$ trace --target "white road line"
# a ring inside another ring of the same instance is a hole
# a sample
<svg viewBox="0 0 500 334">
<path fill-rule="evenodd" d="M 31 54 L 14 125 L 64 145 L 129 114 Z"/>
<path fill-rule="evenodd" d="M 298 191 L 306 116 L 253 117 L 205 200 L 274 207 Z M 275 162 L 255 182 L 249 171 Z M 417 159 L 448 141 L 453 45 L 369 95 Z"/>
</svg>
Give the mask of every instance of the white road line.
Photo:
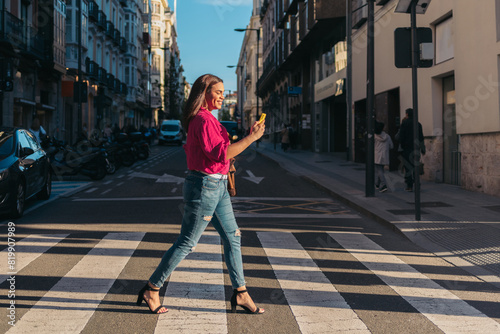
<svg viewBox="0 0 500 334">
<path fill-rule="evenodd" d="M 29 235 L 28 237 L 18 240 L 15 237 L 16 243 L 14 247 L 15 263 L 15 267 L 13 271 L 8 265 L 9 249 L 7 248 L 0 252 L 0 283 L 4 282 L 11 275 L 5 275 L 5 273 L 14 272 L 19 272 L 29 264 L 49 249 L 68 236 L 68 234 L 52 234 L 48 235 Z"/>
<path fill-rule="evenodd" d="M 294 218 L 299 219 L 359 219 L 360 216 L 352 214 L 292 214 L 281 214 L 259 213 L 241 213 L 235 212 L 235 218 L 261 218 L 284 219 Z"/>
<path fill-rule="evenodd" d="M 281 287 L 299 326 L 302 333 L 370 333 L 366 325 L 362 322 L 327 278 L 321 271 L 291 233 L 287 232 L 258 232 L 257 234 L 265 251 Z"/>
<path fill-rule="evenodd" d="M 188 334 L 197 333 L 227 333 L 226 302 L 225 303 L 224 282 L 220 238 L 216 232 L 204 232 L 194 252 L 189 254 L 171 276 L 166 290 L 164 302 L 165 306 L 169 308 L 169 313 L 165 316 L 160 316 L 154 333 L 184 333 Z"/>
<path fill-rule="evenodd" d="M 135 201 L 133 202 L 140 201 L 154 201 L 175 200 L 183 200 L 183 196 L 174 196 L 170 197 L 143 197 L 121 198 L 83 198 L 75 199 L 72 201 L 79 202 L 91 202 L 100 201 L 98 202 L 107 201 Z"/>
<path fill-rule="evenodd" d="M 91 193 L 97 190 L 99 188 L 91 188 L 86 191 L 84 192 L 87 193 Z"/>
<path fill-rule="evenodd" d="M 349 233 L 333 232 L 328 234 L 382 280 L 445 333 L 500 333 L 500 324 L 485 315 L 452 293 L 413 268 L 362 234 L 357 232 Z"/>
<path fill-rule="evenodd" d="M 100 194 L 103 195 L 111 191 L 113 189 L 109 189 L 105 190 L 105 191 Z"/>
<path fill-rule="evenodd" d="M 7 333 L 44 333 L 48 334 L 59 333 L 78 333 L 82 331 L 100 303 L 106 295 L 141 241 L 145 233 L 109 233 L 60 280 L 17 322 L 15 327 L 11 328 Z"/>
</svg>

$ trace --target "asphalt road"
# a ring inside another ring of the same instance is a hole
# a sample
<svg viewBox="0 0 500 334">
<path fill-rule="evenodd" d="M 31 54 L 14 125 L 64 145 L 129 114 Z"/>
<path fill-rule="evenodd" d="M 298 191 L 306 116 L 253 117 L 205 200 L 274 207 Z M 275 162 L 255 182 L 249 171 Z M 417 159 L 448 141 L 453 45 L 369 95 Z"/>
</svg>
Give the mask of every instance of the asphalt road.
<svg viewBox="0 0 500 334">
<path fill-rule="evenodd" d="M 182 184 L 186 171 L 185 156 L 181 147 L 154 146 L 150 158 L 96 182 L 83 177 L 57 184 L 59 197 L 47 202 L 31 201 L 24 217 L 11 223 L 9 240 L 9 219 L 1 222 L 0 283 L 0 301 L 4 316 L 0 317 L 0 332 L 19 333 L 235 333 L 446 333 L 459 331 L 489 333 L 500 332 L 500 294 L 498 290 L 415 245 L 388 227 L 380 225 L 338 202 L 302 179 L 287 173 L 276 164 L 248 150 L 237 158 L 237 195 L 232 202 L 242 234 L 242 249 L 247 286 L 257 305 L 266 309 L 265 315 L 232 314 L 228 312 L 231 287 L 218 236 L 210 225 L 194 252 L 183 261 L 161 290 L 164 305 L 171 310 L 165 315 L 151 315 L 144 305 L 137 307 L 135 303 L 137 293 L 147 280 L 165 251 L 175 240 L 180 228 L 182 209 Z"/>
</svg>

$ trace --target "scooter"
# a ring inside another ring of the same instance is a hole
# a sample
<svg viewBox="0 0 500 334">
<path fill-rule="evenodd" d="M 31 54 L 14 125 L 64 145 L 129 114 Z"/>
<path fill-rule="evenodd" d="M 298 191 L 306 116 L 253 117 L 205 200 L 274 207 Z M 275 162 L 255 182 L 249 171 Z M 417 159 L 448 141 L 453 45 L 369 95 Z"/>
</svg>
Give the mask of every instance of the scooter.
<svg viewBox="0 0 500 334">
<path fill-rule="evenodd" d="M 73 175 L 80 174 L 88 176 L 94 180 L 100 180 L 104 178 L 109 168 L 110 163 L 107 159 L 107 153 L 105 149 L 97 147 L 93 147 L 89 142 L 84 141 L 78 142 L 74 148 L 61 142 L 53 140 L 53 145 L 47 150 L 51 163 L 53 174 L 61 178 L 66 175 Z"/>
</svg>

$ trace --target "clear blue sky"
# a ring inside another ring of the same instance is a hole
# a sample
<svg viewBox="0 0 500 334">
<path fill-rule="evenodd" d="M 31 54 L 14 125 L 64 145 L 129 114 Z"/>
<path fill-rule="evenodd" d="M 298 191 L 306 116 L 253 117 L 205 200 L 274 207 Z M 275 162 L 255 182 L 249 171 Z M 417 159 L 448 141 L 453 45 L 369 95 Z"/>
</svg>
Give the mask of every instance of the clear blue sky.
<svg viewBox="0 0 500 334">
<path fill-rule="evenodd" d="M 252 13 L 252 0 L 177 0 L 177 31 L 181 62 L 183 66 L 186 79 L 191 85 L 201 74 L 210 73 L 220 77 L 224 82 L 225 89 L 233 92 L 237 90 L 235 68 L 227 68 L 227 65 L 236 65 L 238 60 L 242 42 L 245 32 L 235 32 L 234 28 L 246 28 L 249 23 Z M 169 6 L 173 7 L 173 0 L 169 0 Z"/>
</svg>

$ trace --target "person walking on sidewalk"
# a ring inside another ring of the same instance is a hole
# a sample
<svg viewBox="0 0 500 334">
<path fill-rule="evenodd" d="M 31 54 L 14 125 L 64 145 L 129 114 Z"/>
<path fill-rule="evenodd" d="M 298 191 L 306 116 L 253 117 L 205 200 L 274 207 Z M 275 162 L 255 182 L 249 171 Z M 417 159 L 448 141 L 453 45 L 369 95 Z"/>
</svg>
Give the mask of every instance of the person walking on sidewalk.
<svg viewBox="0 0 500 334">
<path fill-rule="evenodd" d="M 290 145 L 290 139 L 289 126 L 287 125 L 285 125 L 283 129 L 281 131 L 281 145 L 284 152 L 286 152 L 288 149 Z"/>
<path fill-rule="evenodd" d="M 388 134 L 383 131 L 384 127 L 384 123 L 376 121 L 375 122 L 375 168 L 377 176 L 376 187 L 381 192 L 386 192 L 388 188 L 385 176 L 385 165 L 388 165 L 390 161 L 389 158 L 389 151 L 394 147 L 392 140 Z"/>
<path fill-rule="evenodd" d="M 418 140 L 420 144 L 420 152 L 414 152 L 414 143 L 413 120 L 413 109 L 409 107 L 406 111 L 406 117 L 401 124 L 399 132 L 399 137 L 398 139 L 401 145 L 402 150 L 401 159 L 404 165 L 405 175 L 406 191 L 413 191 L 413 187 L 415 176 L 415 169 L 414 160 L 420 161 L 420 153 L 425 154 L 425 149 L 422 125 L 418 123 Z"/>
<path fill-rule="evenodd" d="M 183 185 L 184 211 L 180 235 L 177 240 L 164 255 L 160 263 L 145 285 L 138 293 L 137 305 L 145 301 L 151 312 L 157 314 L 164 313 L 169 310 L 160 304 L 159 291 L 165 281 L 178 265 L 195 247 L 207 225 L 211 223 L 220 235 L 224 246 L 224 255 L 233 289 L 231 300 L 231 311 L 235 312 L 237 306 L 241 306 L 247 313 L 258 314 L 264 313 L 264 310 L 256 306 L 245 287 L 241 249 L 241 233 L 237 225 L 227 187 L 227 175 L 230 165 L 230 159 L 244 151 L 248 146 L 262 137 L 265 129 L 265 123 L 254 122 L 249 135 L 235 143 L 231 144 L 226 130 L 211 113 L 212 110 L 221 109 L 224 98 L 224 87 L 222 79 L 210 74 L 205 74 L 198 78 L 193 85 L 183 113 L 183 125 L 187 132 L 187 138 L 184 146 L 189 172 Z"/>
</svg>

